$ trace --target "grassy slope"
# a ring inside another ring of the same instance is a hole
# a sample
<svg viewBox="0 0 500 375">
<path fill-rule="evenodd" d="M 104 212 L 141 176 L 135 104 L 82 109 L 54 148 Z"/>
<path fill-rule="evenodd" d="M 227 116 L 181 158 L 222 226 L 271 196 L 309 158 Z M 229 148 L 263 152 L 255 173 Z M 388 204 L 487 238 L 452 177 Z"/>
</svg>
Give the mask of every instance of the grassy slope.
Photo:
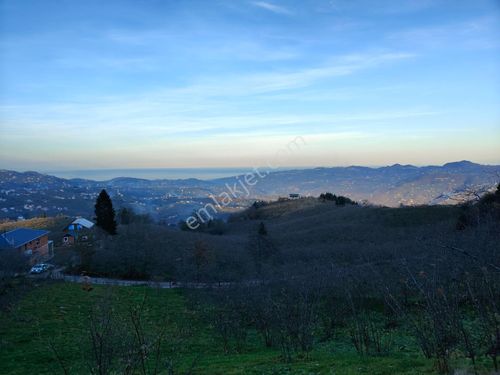
<svg viewBox="0 0 500 375">
<path fill-rule="evenodd" d="M 132 304 L 138 304 L 147 293 L 147 320 L 158 322 L 167 315 L 170 325 L 193 333 L 179 345 L 180 350 L 175 362 L 181 371 L 190 367 L 195 357 L 199 355 L 195 368 L 195 374 L 283 374 L 287 373 L 306 374 L 314 373 L 333 374 L 417 374 L 432 373 L 432 363 L 423 359 L 416 349 L 402 351 L 387 357 L 360 357 L 354 352 L 345 339 L 332 344 L 322 344 L 314 351 L 309 359 L 298 359 L 290 365 L 282 363 L 276 350 L 263 348 L 256 336 L 251 334 L 243 354 L 231 353 L 224 356 L 221 345 L 208 324 L 187 307 L 185 300 L 180 291 L 139 288 L 114 288 L 112 296 L 115 308 L 124 311 Z M 96 287 L 92 292 L 85 292 L 77 284 L 47 283 L 37 287 L 32 291 L 9 312 L 2 312 L 0 316 L 0 374 L 45 374 L 62 373 L 48 346 L 49 336 L 66 363 L 70 364 L 70 374 L 86 373 L 80 344 L 87 339 L 87 315 L 91 304 L 107 293 L 105 287 Z M 404 336 L 397 339 L 408 344 Z"/>
</svg>

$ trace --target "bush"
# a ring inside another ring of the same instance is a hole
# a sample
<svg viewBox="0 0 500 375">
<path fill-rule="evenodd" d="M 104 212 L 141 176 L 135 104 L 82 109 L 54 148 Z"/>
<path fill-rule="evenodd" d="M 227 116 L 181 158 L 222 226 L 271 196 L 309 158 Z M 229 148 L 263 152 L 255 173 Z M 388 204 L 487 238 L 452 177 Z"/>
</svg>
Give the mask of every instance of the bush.
<svg viewBox="0 0 500 375">
<path fill-rule="evenodd" d="M 486 221 L 500 221 L 500 183 L 499 183 L 495 192 L 485 194 L 475 203 L 468 202 L 462 205 L 462 211 L 457 220 L 456 227 L 457 230 L 463 230 L 468 227 L 480 225 L 482 223 Z"/>
<path fill-rule="evenodd" d="M 214 235 L 220 235 L 224 234 L 227 230 L 227 225 L 225 221 L 221 219 L 212 219 L 207 222 L 200 223 L 202 222 L 197 221 L 198 226 L 194 229 L 190 228 L 185 221 L 179 222 L 179 228 L 184 231 L 202 232 Z"/>
<path fill-rule="evenodd" d="M 339 206 L 350 205 L 357 205 L 357 203 L 349 198 L 344 196 L 338 196 L 334 194 L 328 192 L 326 193 L 322 193 L 319 197 L 320 200 L 325 201 L 331 201 L 335 202 L 335 204 Z"/>
</svg>

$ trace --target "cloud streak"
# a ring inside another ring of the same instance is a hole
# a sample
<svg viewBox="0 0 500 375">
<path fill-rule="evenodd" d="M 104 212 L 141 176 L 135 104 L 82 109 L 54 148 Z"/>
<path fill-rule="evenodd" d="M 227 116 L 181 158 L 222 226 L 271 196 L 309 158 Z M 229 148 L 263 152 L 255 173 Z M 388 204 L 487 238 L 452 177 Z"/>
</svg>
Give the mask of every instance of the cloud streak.
<svg viewBox="0 0 500 375">
<path fill-rule="evenodd" d="M 238 102 L 240 106 L 252 107 L 251 103 L 257 100 L 265 102 L 269 94 L 284 95 L 285 101 L 287 95 L 293 94 L 290 100 L 294 102 L 305 87 L 314 90 L 319 82 L 343 76 L 353 75 L 363 70 L 372 69 L 387 63 L 392 63 L 414 58 L 414 54 L 403 52 L 386 52 L 382 53 L 359 53 L 332 57 L 329 62 L 318 66 L 284 72 L 232 75 L 206 79 L 202 78 L 190 84 L 178 87 L 169 87 L 146 91 L 132 95 L 118 95 L 106 97 L 92 97 L 71 102 L 66 101 L 53 105 L 44 102 L 39 105 L 3 105 L 0 109 L 0 114 L 6 123 L 14 123 L 19 127 L 24 123 L 43 124 L 48 122 L 66 124 L 88 123 L 105 125 L 118 123 L 135 124 L 180 124 L 184 127 L 197 130 L 208 130 L 210 126 L 200 126 L 196 124 L 210 123 L 211 118 L 221 121 L 225 118 L 231 119 L 235 128 L 245 118 L 241 115 L 235 117 L 230 103 Z M 280 123 L 284 116 L 276 115 L 260 119 L 264 126 Z M 260 127 L 257 120 L 251 126 Z M 187 118 L 192 120 L 183 121 Z"/>
<path fill-rule="evenodd" d="M 269 2 L 261 1 L 255 1 L 251 3 L 253 4 L 253 5 L 260 8 L 276 14 L 287 15 L 291 15 L 292 13 L 290 10 L 282 6 L 279 6 Z"/>
</svg>

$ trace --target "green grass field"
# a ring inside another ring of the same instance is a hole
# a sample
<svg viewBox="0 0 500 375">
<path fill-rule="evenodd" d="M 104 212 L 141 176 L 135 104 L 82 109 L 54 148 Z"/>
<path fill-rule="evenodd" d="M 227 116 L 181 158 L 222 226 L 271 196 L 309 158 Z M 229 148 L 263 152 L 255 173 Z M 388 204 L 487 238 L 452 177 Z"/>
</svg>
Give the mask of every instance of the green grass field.
<svg viewBox="0 0 500 375">
<path fill-rule="evenodd" d="M 144 316 L 149 331 L 162 324 L 167 324 L 167 349 L 171 355 L 176 373 L 185 373 L 191 368 L 195 374 L 427 374 L 434 373 L 432 362 L 423 358 L 411 341 L 403 336 L 395 338 L 400 343 L 404 343 L 405 347 L 388 356 L 358 356 L 346 338 L 339 338 L 333 343 L 319 344 L 308 358 L 297 358 L 290 364 L 282 363 L 278 350 L 265 348 L 256 335 L 251 332 L 241 353 L 232 352 L 224 354 L 221 343 L 208 323 L 190 308 L 186 298 L 180 290 L 159 290 L 143 287 L 125 287 L 117 288 L 96 287 L 90 292 L 84 291 L 79 284 L 44 282 L 36 286 L 16 302 L 11 310 L 0 312 L 0 374 L 52 374 L 63 373 L 50 346 L 56 349 L 71 374 L 87 374 L 85 353 L 88 342 L 88 319 L 90 308 L 101 299 L 109 300 L 118 313 L 126 314 L 130 306 L 137 305 L 146 297 Z"/>
</svg>

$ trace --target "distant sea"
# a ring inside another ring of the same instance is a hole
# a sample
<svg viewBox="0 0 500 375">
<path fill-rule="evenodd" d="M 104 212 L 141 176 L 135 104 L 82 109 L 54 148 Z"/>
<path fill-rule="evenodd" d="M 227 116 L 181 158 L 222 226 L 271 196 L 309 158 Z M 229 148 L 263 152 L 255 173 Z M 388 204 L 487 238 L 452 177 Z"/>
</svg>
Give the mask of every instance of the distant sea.
<svg viewBox="0 0 500 375">
<path fill-rule="evenodd" d="M 44 173 L 66 179 L 77 178 L 87 179 L 99 181 L 107 180 L 119 177 L 128 177 L 148 179 L 183 179 L 194 178 L 204 180 L 233 176 L 243 174 L 252 170 L 252 168 L 247 168 L 244 167 L 240 168 L 158 168 L 136 169 L 106 169 L 84 170 L 72 170 L 44 171 Z"/>
</svg>

